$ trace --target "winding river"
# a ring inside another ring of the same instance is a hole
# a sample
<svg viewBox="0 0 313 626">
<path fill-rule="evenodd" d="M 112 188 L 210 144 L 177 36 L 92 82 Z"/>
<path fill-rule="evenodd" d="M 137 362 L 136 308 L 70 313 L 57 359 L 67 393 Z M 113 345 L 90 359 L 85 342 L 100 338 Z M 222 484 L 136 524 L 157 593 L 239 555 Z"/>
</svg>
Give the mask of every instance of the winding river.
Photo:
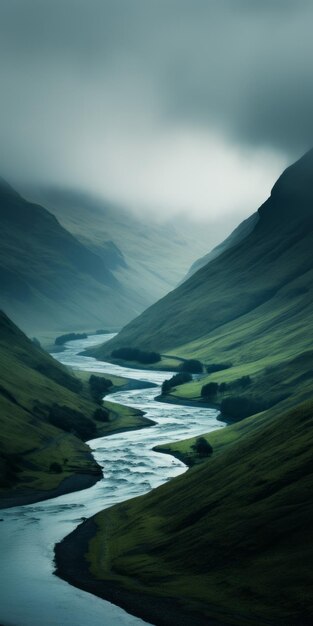
<svg viewBox="0 0 313 626">
<path fill-rule="evenodd" d="M 154 426 L 135 431 L 117 434 L 92 440 L 89 444 L 97 461 L 103 469 L 103 478 L 91 488 L 35 504 L 17 507 L 0 511 L 0 551 L 1 557 L 0 580 L 0 625 L 5 626 L 138 626 L 147 623 L 128 614 L 120 608 L 72 586 L 53 575 L 53 555 L 54 545 L 75 528 L 83 517 L 89 517 L 101 510 L 117 503 L 145 493 L 185 471 L 185 465 L 173 457 L 153 452 L 151 448 L 157 444 L 173 441 L 201 434 L 225 426 L 217 419 L 218 411 L 214 409 L 181 406 L 156 402 L 153 398 L 161 392 L 156 387 L 137 390 L 120 391 L 110 395 L 105 399 L 144 410 L 147 416 L 156 422 Z M 97 335 L 81 341 L 68 342 L 64 351 L 54 356 L 63 363 L 75 369 L 112 374 L 160 385 L 171 374 L 158 371 L 147 371 L 122 367 L 79 355 L 83 349 L 110 339 L 113 335 Z"/>
</svg>

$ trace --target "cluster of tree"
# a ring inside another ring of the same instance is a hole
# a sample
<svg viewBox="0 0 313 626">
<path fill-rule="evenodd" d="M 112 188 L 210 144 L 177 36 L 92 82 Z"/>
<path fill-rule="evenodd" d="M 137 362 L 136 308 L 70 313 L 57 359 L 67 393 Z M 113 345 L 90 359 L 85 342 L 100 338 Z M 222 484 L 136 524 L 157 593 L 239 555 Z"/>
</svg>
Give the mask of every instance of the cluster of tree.
<svg viewBox="0 0 313 626">
<path fill-rule="evenodd" d="M 105 396 L 109 389 L 113 384 L 111 380 L 106 378 L 94 375 L 91 375 L 89 379 L 90 392 L 93 399 L 97 402 L 101 402 L 104 396 Z"/>
<path fill-rule="evenodd" d="M 232 363 L 213 363 L 205 366 L 205 368 L 208 374 L 228 369 L 232 367 Z"/>
<path fill-rule="evenodd" d="M 202 437 L 197 438 L 195 444 L 192 445 L 192 447 L 197 454 L 202 457 L 207 457 L 212 455 L 213 453 L 213 449 L 209 442 L 202 436 Z"/>
<path fill-rule="evenodd" d="M 217 393 L 221 393 L 222 394 L 232 389 L 240 388 L 245 389 L 251 385 L 252 381 L 251 377 L 247 375 L 240 378 L 230 383 L 226 383 L 224 382 L 219 384 L 215 382 L 211 382 L 206 384 L 202 386 L 201 393 L 201 397 L 205 399 L 212 400 L 216 397 Z"/>
<path fill-rule="evenodd" d="M 89 336 L 85 333 L 69 333 L 59 336 L 55 339 L 55 345 L 64 345 L 66 342 L 74 340 L 86 339 Z"/>
<path fill-rule="evenodd" d="M 182 372 L 175 375 L 170 379 L 164 381 L 162 385 L 162 395 L 167 395 L 165 394 L 169 393 L 172 388 L 177 386 L 191 381 L 192 377 L 190 373 L 186 372 Z"/>
<path fill-rule="evenodd" d="M 195 359 L 189 359 L 191 360 L 186 360 L 182 362 L 182 363 L 178 368 L 180 372 L 199 373 L 202 373 L 203 369 L 203 366 L 201 362 Z"/>
<path fill-rule="evenodd" d="M 220 385 L 218 383 L 214 382 L 210 382 L 202 386 L 201 393 L 201 397 L 205 399 L 209 399 L 210 400 L 215 398 L 219 389 Z"/>
<path fill-rule="evenodd" d="M 148 364 L 155 363 L 161 360 L 161 355 L 156 352 L 146 352 L 136 348 L 128 347 L 124 347 L 114 350 L 113 350 L 111 354 L 112 358 L 121 359 L 131 361 L 136 361 L 144 364 Z"/>
<path fill-rule="evenodd" d="M 265 410 L 266 406 L 261 400 L 257 399 L 253 399 L 242 396 L 230 396 L 230 397 L 223 399 L 221 403 L 221 412 L 223 416 L 230 419 L 237 420 L 243 419 L 261 411 Z"/>
<path fill-rule="evenodd" d="M 49 422 L 53 425 L 67 432 L 71 432 L 83 440 L 87 440 L 96 437 L 96 427 L 93 421 L 88 418 L 78 411 L 66 406 L 54 404 L 50 409 L 49 414 Z"/>
</svg>

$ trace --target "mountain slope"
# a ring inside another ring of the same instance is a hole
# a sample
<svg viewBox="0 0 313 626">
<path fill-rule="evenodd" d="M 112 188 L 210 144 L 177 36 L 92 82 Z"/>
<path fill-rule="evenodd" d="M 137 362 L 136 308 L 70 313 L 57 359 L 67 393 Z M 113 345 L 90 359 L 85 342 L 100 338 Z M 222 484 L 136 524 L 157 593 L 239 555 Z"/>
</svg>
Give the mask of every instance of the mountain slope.
<svg viewBox="0 0 313 626">
<path fill-rule="evenodd" d="M 1 287 L 0 306 L 23 328 L 33 332 L 50 329 L 63 330 L 106 324 L 120 325 L 129 319 L 129 306 L 122 287 L 101 258 L 87 248 L 61 226 L 53 215 L 40 206 L 30 203 L 25 200 L 3 181 L 0 181 L 0 283 Z"/>
<path fill-rule="evenodd" d="M 97 422 L 92 418 L 98 406 L 82 394 L 80 381 L 68 373 L 67 369 L 30 341 L 7 317 L 4 313 L 0 312 L 0 354 L 1 372 L 0 395 L 0 465 L 1 471 L 0 506 L 5 506 L 8 498 L 14 497 L 16 502 L 33 501 L 52 495 L 55 488 L 61 493 L 64 480 L 64 491 L 74 490 L 92 484 L 101 473 L 87 446 L 83 441 L 83 428 L 89 433 L 97 433 Z M 65 429 L 54 425 L 57 406 L 61 408 Z M 73 420 L 71 431 L 81 433 L 80 438 L 69 432 L 66 423 L 67 418 Z"/>
<path fill-rule="evenodd" d="M 227 360 L 237 366 L 258 361 L 262 365 L 295 356 L 307 348 L 307 337 L 313 330 L 313 260 L 312 253 L 313 231 L 313 187 L 311 182 L 313 170 L 313 155 L 311 151 L 294 165 L 287 169 L 273 188 L 271 196 L 258 211 L 259 219 L 252 232 L 236 246 L 226 251 L 202 268 L 188 280 L 125 327 L 119 335 L 105 346 L 95 351 L 96 356 L 107 356 L 112 349 L 126 345 L 152 350 L 171 352 L 184 357 L 195 356 L 206 362 L 225 362 L 225 350 L 227 354 Z"/>
<path fill-rule="evenodd" d="M 193 263 L 184 280 L 186 280 L 200 269 L 219 256 L 225 251 L 237 245 L 252 232 L 259 218 L 258 213 L 255 213 L 240 224 L 225 240 L 204 256 Z"/>
<path fill-rule="evenodd" d="M 311 496 L 312 484 L 313 405 L 312 401 L 280 414 L 269 412 L 209 435 L 214 450 L 212 458 L 149 494 L 116 506 L 97 515 L 75 531 L 57 547 L 57 561 L 61 566 L 61 575 L 71 582 L 108 599 L 114 600 L 132 612 L 160 626 L 182 623 L 186 626 L 224 625 L 241 626 L 310 626 L 313 607 L 312 584 L 312 537 L 313 509 Z M 85 575 L 81 576 L 82 545 L 85 553 Z M 64 561 L 65 553 L 69 559 L 68 569 Z"/>
<path fill-rule="evenodd" d="M 209 227 L 202 224 L 196 224 L 180 218 L 164 224 L 159 224 L 147 219 L 134 217 L 131 213 L 91 195 L 62 189 L 48 188 L 39 190 L 29 189 L 26 194 L 47 207 L 57 218 L 63 226 L 88 248 L 102 258 L 124 288 L 128 298 L 130 318 L 135 317 L 159 298 L 175 287 L 182 278 L 194 260 L 208 249 Z"/>
</svg>

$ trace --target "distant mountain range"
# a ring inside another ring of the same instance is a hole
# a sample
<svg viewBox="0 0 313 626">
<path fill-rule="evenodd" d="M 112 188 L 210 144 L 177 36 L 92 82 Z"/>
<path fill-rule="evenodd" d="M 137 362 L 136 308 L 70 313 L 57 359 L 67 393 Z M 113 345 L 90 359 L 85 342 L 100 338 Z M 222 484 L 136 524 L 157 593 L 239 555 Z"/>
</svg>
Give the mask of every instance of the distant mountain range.
<svg viewBox="0 0 313 626">
<path fill-rule="evenodd" d="M 59 319 L 63 326 L 82 328 L 106 325 L 120 327 L 140 313 L 152 303 L 175 287 L 183 277 L 195 258 L 208 248 L 208 227 L 203 224 L 195 224 L 181 218 L 171 222 L 165 223 L 141 220 L 122 208 L 110 204 L 94 196 L 66 189 L 47 188 L 37 189 L 24 189 L 24 195 L 43 206 L 58 219 L 59 227 L 70 233 L 90 257 L 97 260 L 98 269 L 97 280 L 98 284 L 90 280 L 90 274 L 84 276 L 85 285 L 80 287 L 79 291 L 68 298 L 69 302 L 64 298 L 64 307 L 70 306 L 70 311 L 60 311 Z M 53 320 L 41 315 L 46 325 L 55 324 Z M 104 288 L 99 285 L 99 276 L 103 275 Z M 27 205 L 29 211 L 32 203 Z"/>
</svg>

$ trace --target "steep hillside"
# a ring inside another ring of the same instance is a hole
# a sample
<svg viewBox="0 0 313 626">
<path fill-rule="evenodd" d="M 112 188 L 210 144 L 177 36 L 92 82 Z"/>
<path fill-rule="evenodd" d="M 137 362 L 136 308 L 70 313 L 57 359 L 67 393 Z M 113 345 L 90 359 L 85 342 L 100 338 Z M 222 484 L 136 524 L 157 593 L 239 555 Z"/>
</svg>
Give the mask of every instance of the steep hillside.
<svg viewBox="0 0 313 626">
<path fill-rule="evenodd" d="M 227 250 L 198 271 L 188 280 L 125 327 L 117 337 L 94 353 L 98 356 L 108 356 L 113 349 L 123 346 L 130 346 L 176 354 L 183 357 L 196 356 L 206 363 L 227 361 L 238 367 L 258 362 L 260 367 L 292 357 L 307 349 L 307 338 L 313 330 L 313 259 L 312 254 L 313 232 L 313 187 L 312 183 L 313 165 L 313 155 L 311 151 L 294 165 L 286 170 L 273 188 L 271 196 L 258 211 L 259 219 L 252 232 L 236 246 Z"/>
<path fill-rule="evenodd" d="M 164 224 L 137 218 L 122 208 L 111 204 L 91 195 L 60 189 L 46 189 L 36 190 L 28 190 L 28 196 L 43 204 L 56 216 L 60 223 L 88 248 L 102 258 L 124 288 L 128 298 L 129 308 L 129 319 L 133 318 L 177 285 L 195 259 L 209 249 L 210 243 L 209 227 L 204 224 L 196 224 L 180 218 Z"/>
<path fill-rule="evenodd" d="M 237 245 L 252 232 L 259 218 L 258 213 L 255 213 L 242 222 L 226 239 L 212 250 L 202 257 L 193 263 L 184 280 L 186 280 L 200 269 L 219 256 L 225 251 Z"/>
<path fill-rule="evenodd" d="M 140 416 L 126 415 L 123 420 L 117 415 L 115 407 L 107 422 L 99 421 L 97 417 L 100 407 L 92 399 L 80 381 L 40 348 L 33 343 L 0 311 L 0 358 L 1 370 L 0 393 L 0 507 L 21 502 L 35 501 L 91 485 L 97 480 L 101 472 L 91 455 L 88 447 L 83 441 L 114 431 L 116 427 L 139 427 L 149 422 Z"/>
<path fill-rule="evenodd" d="M 120 604 L 132 612 L 160 626 L 170 626 L 176 622 L 187 626 L 237 626 L 309 626 L 313 612 L 312 539 L 313 509 L 311 495 L 312 487 L 313 401 L 281 414 L 268 413 L 245 420 L 239 424 L 210 434 L 209 439 L 214 448 L 212 457 L 180 477 L 144 496 L 114 507 L 99 514 L 73 532 L 57 549 L 57 561 L 65 578 L 81 587 Z M 81 554 L 85 552 L 85 568 L 81 566 Z"/>
<path fill-rule="evenodd" d="M 61 226 L 53 215 L 40 206 L 26 201 L 3 181 L 0 181 L 0 284 L 1 288 L 0 305 L 14 321 L 29 332 L 50 329 L 62 330 L 110 324 L 119 325 L 130 319 L 128 302 L 123 289 L 107 266 L 104 260 L 92 252 Z"/>
</svg>

